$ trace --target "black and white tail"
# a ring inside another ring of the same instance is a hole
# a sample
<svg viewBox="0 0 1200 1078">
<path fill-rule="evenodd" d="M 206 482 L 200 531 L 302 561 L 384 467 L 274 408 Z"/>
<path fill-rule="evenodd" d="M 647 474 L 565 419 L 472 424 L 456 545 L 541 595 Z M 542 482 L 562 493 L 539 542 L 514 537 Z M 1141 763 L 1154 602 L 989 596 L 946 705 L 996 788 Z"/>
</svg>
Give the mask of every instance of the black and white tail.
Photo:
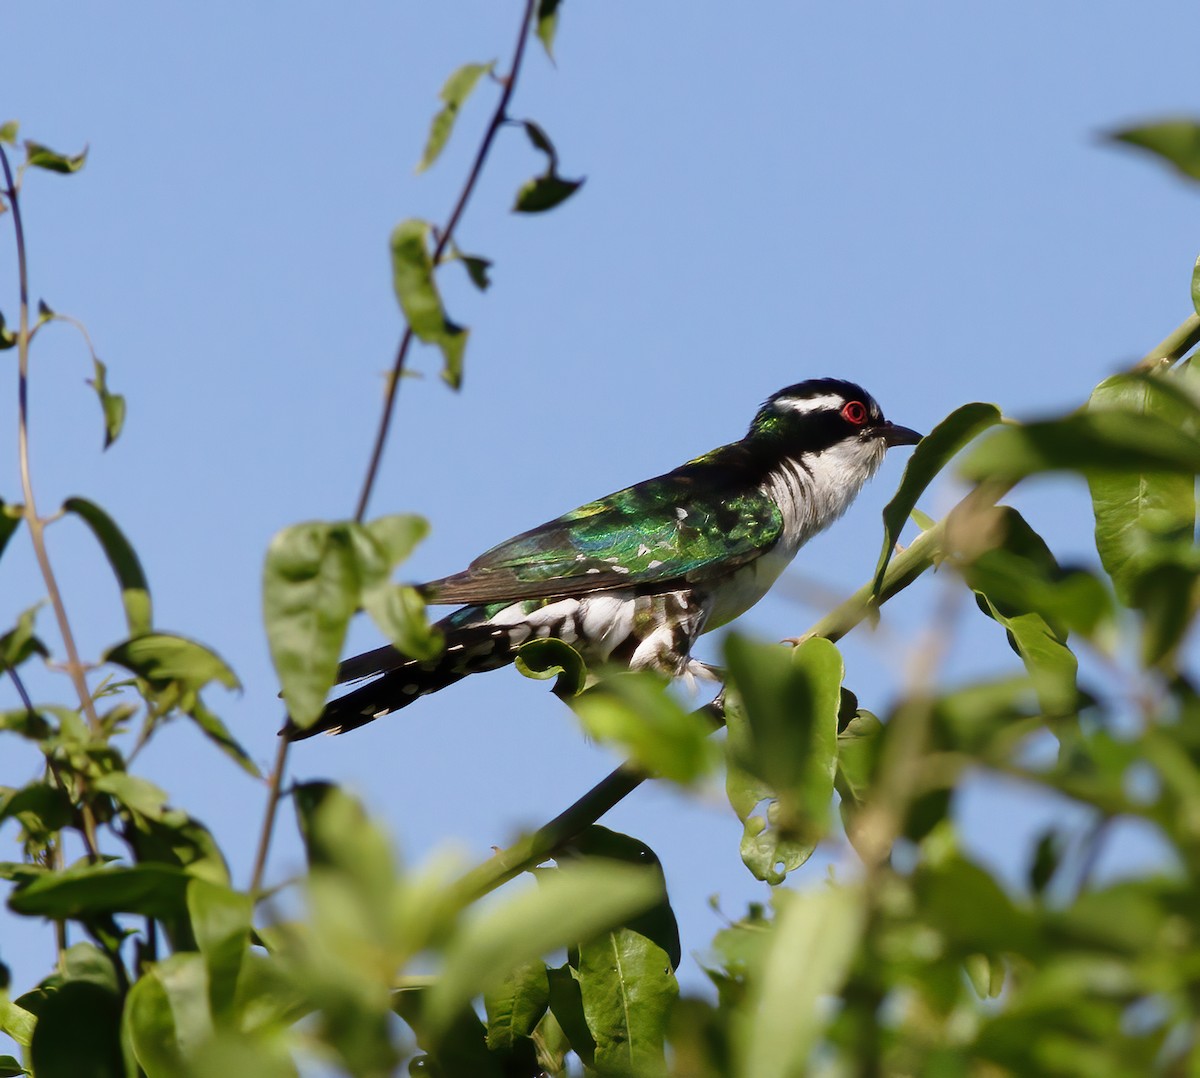
<svg viewBox="0 0 1200 1078">
<path fill-rule="evenodd" d="M 439 624 L 445 634 L 445 650 L 433 660 L 423 661 L 408 658 L 389 645 L 348 659 L 340 665 L 336 684 L 342 684 L 371 679 L 329 702 L 316 724 L 303 729 L 297 728 L 289 718 L 280 733 L 292 741 L 302 740 L 320 733 L 340 734 L 357 728 L 408 705 L 418 698 L 440 690 L 471 674 L 500 668 L 513 661 L 517 647 L 529 636 L 524 627 L 481 624 L 458 626 L 446 625 L 453 619 L 453 615 Z"/>
</svg>

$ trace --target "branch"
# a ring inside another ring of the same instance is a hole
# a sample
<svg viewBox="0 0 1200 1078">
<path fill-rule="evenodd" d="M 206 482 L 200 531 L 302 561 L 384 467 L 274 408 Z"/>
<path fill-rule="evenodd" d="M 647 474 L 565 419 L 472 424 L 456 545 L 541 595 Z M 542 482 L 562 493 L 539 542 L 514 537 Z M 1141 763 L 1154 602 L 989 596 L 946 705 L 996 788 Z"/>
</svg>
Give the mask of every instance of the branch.
<svg viewBox="0 0 1200 1078">
<path fill-rule="evenodd" d="M 24 502 L 23 515 L 29 529 L 33 549 L 53 608 L 67 658 L 65 668 L 75 687 L 81 708 L 92 730 L 100 731 L 100 722 L 87 683 L 61 593 L 47 551 L 44 534 L 44 522 L 37 512 L 31 476 L 28 427 L 28 378 L 30 338 L 28 281 L 26 251 L 19 197 L 6 151 L 0 144 L 0 160 L 6 185 L 3 193 L 7 196 L 12 211 L 17 253 L 20 303 L 18 337 L 18 450 L 20 475 Z"/>
<path fill-rule="evenodd" d="M 535 0 L 526 0 L 521 26 L 508 76 L 499 80 L 503 89 L 460 195 L 445 225 L 441 230 L 432 257 L 433 266 L 438 265 L 448 246 L 475 187 L 496 135 L 507 119 L 507 108 L 514 91 L 522 64 L 534 8 Z M 386 396 L 378 430 L 355 514 L 355 520 L 361 523 L 365 516 L 389 431 L 399 384 L 404 371 L 407 356 L 413 337 L 411 326 L 405 326 L 389 378 Z"/>
</svg>

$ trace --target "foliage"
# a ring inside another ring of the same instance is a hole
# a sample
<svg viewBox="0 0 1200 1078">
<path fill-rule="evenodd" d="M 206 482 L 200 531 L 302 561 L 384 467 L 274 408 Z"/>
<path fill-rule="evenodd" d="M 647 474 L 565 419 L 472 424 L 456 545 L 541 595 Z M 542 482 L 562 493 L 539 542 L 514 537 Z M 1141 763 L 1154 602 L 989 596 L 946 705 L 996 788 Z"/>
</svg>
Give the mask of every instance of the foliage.
<svg viewBox="0 0 1200 1078">
<path fill-rule="evenodd" d="M 729 638 L 726 688 L 712 706 L 690 714 L 652 678 L 624 674 L 592 685 L 577 652 L 551 640 L 522 649 L 519 669 L 549 679 L 589 735 L 619 750 L 628 763 L 545 827 L 470 870 L 446 857 L 417 868 L 398 863 L 391 840 L 339 786 L 308 782 L 289 791 L 308 864 L 281 904 L 259 878 L 283 782 L 286 747 L 271 777 L 256 879 L 238 888 L 210 831 L 130 766 L 164 720 L 185 715 L 240 768 L 254 766 L 201 694 L 239 684 L 232 667 L 205 645 L 156 625 L 148 581 L 131 542 L 98 504 L 74 497 L 49 517 L 38 512 L 28 465 L 24 395 L 35 337 L 47 322 L 75 320 L 29 302 L 19 198 L 29 169 L 75 174 L 86 161 L 28 140 L 15 171 L 16 124 L 0 125 L 3 206 L 14 226 L 21 293 L 15 330 L 0 318 L 0 345 L 17 353 L 23 502 L 0 504 L 0 549 L 28 538 L 40 565 L 73 702 L 36 705 L 25 692 L 21 669 L 52 654 L 27 609 L 0 638 L 0 663 L 23 705 L 0 714 L 0 738 L 32 747 L 45 763 L 37 780 L 0 788 L 0 825 L 18 829 L 24 859 L 0 864 L 12 915 L 53 924 L 59 962 L 36 987 L 14 992 L 0 964 L 0 1027 L 21 1057 L 0 1054 L 0 1075 L 294 1075 L 314 1060 L 350 1075 L 388 1075 L 405 1063 L 429 1075 L 668 1075 L 772 1077 L 805 1073 L 1114 1075 L 1193 1072 L 1200 1011 L 1200 695 L 1183 648 L 1200 606 L 1194 483 L 1200 468 L 1200 395 L 1188 353 L 1200 339 L 1195 315 L 1132 371 L 1104 380 L 1078 412 L 1024 424 L 978 402 L 955 410 L 916 450 L 884 518 L 884 554 L 861 591 L 788 646 Z M 443 262 L 460 259 L 483 288 L 490 261 L 458 252 L 452 234 L 506 111 L 530 35 L 551 51 L 561 3 L 528 0 L 510 70 L 468 63 L 447 80 L 421 164 L 432 166 L 485 74 L 501 91 L 473 171 L 444 227 L 406 220 L 392 233 L 393 283 L 406 324 L 376 448 L 354 519 L 285 528 L 267 551 L 262 598 L 267 636 L 293 723 L 311 724 L 333 682 L 349 619 L 361 608 L 407 654 L 434 655 L 440 645 L 415 591 L 390 584 L 427 527 L 412 515 L 363 520 L 395 392 L 412 336 L 441 350 L 447 382 L 460 386 L 467 332 L 449 319 L 436 284 Z M 772 899 L 722 928 L 702 956 L 712 993 L 680 999 L 675 973 L 683 949 L 658 858 L 642 842 L 597 825 L 596 819 L 646 777 L 690 787 L 722 764 L 710 733 L 723 722 L 727 797 L 745 827 L 741 850 L 748 871 L 773 885 Z M 938 677 L 936 640 L 955 631 L 951 620 L 930 626 L 932 644 L 914 651 L 905 690 L 877 716 L 847 686 L 837 640 L 935 565 L 994 625 L 1017 657 L 1005 678 L 948 686 Z M 952 812 L 968 775 L 994 773 L 1082 810 L 1088 824 L 1050 828 L 1029 851 L 1026 885 L 1013 888 L 964 854 Z M 81 522 L 103 550 L 117 583 L 128 632 L 99 658 L 123 680 L 90 685 L 44 539 L 57 522 Z M 1013 486 L 1051 471 L 1089 486 L 1097 557 L 1087 566 L 1063 566 L 1026 517 L 999 502 Z M 1160 871 L 1098 884 L 1092 872 L 1115 824 L 1136 819 L 1170 852 Z M 519 123 L 549 166 L 517 193 L 516 210 L 549 210 L 580 187 L 559 175 L 556 149 L 536 122 Z M 1196 178 L 1196 124 L 1174 120 L 1118 134 Z M 926 487 L 953 462 L 970 491 L 936 523 L 915 510 Z M 120 435 L 126 407 L 88 341 L 106 446 Z M 842 855 L 832 880 L 800 889 L 782 885 L 822 845 Z M 906 552 L 892 552 L 910 514 L 923 530 Z M 526 883 L 483 905 L 479 899 L 523 872 Z"/>
</svg>

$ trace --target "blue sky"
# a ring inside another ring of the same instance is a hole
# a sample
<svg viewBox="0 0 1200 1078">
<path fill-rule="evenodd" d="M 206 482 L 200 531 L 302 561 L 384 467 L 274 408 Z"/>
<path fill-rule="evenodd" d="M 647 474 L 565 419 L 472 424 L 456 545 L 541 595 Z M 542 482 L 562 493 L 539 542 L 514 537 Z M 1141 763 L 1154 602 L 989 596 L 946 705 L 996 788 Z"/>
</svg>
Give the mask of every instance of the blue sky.
<svg viewBox="0 0 1200 1078">
<path fill-rule="evenodd" d="M 555 66 L 532 50 L 511 113 L 540 122 L 559 146 L 562 173 L 588 182 L 561 210 L 533 219 L 508 213 L 516 187 L 543 166 L 518 129 L 504 132 L 457 237 L 463 249 L 495 259 L 492 291 L 480 297 L 453 266 L 440 276 L 452 316 L 472 328 L 463 393 L 442 386 L 432 351 L 413 354 L 424 380 L 408 380 L 371 511 L 424 513 L 434 532 L 404 571 L 411 580 L 447 574 L 506 536 L 740 436 L 763 397 L 806 376 L 834 375 L 862 381 L 894 420 L 926 430 L 963 401 L 988 400 L 1021 417 L 1077 404 L 1102 377 L 1139 356 L 1187 315 L 1197 196 L 1161 167 L 1100 137 L 1122 123 L 1197 110 L 1193 51 L 1200 15 L 1191 3 L 760 5 L 642 5 L 564 3 Z M 445 218 L 496 93 L 483 85 L 435 169 L 414 175 L 439 87 L 458 64 L 509 56 L 518 5 L 461 0 L 438 4 L 140 6 L 136 15 L 75 3 L 8 11 L 0 107 L 30 138 L 92 155 L 79 177 L 29 176 L 24 200 L 34 295 L 85 321 L 130 411 L 125 436 L 104 456 L 86 351 L 68 329 L 52 326 L 35 350 L 33 468 L 42 509 L 81 493 L 105 505 L 135 542 L 151 581 L 159 626 L 207 641 L 234 665 L 246 691 L 209 698 L 266 770 L 281 715 L 258 612 L 261 556 L 273 532 L 290 522 L 352 514 L 400 325 L 389 276 L 387 234 L 405 216 Z M 311 740 L 292 752 L 292 774 L 347 782 L 385 819 L 410 862 L 450 843 L 473 861 L 562 810 L 614 765 L 544 688 L 508 671 L 474 679 L 349 737 Z M 691 797 L 646 786 L 603 821 L 646 840 L 662 858 L 689 953 L 722 924 L 706 903 L 715 894 L 731 917 L 766 895 L 737 858 L 738 825 L 718 788 Z M 777 589 L 738 624 L 764 640 L 799 634 L 820 614 L 812 595 L 844 594 L 869 577 L 880 542 L 879 512 L 902 473 L 900 450 L 834 531 L 809 545 Z M 181 723 L 163 731 L 138 766 L 217 832 L 239 883 L 247 883 L 264 792 Z M 926 580 L 886 610 L 881 628 L 846 641 L 847 684 L 880 712 L 900 693 L 913 638 L 946 583 Z M 118 594 L 100 557 L 69 522 L 52 529 L 52 550 L 85 654 L 95 655 L 123 635 Z M 990 786 L 958 806 L 977 854 L 1015 874 L 1023 839 L 1057 809 Z M 1085 491 L 1042 483 L 1017 500 L 1062 555 L 1085 556 L 1091 540 Z M 51 968 L 53 940 L 0 914 L 0 952 L 24 988 Z M 945 677 L 1000 668 L 997 629 L 964 607 Z M 44 591 L 22 542 L 0 562 L 0 616 L 7 623 Z M 15 273 L 8 219 L 0 219 L 0 308 L 15 321 Z M 15 363 L 0 364 L 0 445 L 15 446 Z M 278 881 L 299 865 L 301 852 L 286 814 L 269 872 Z M 27 782 L 37 762 L 10 752 L 0 764 L 0 783 Z M 0 454 L 0 497 L 20 500 L 14 451 Z M 69 700 L 69 685 L 48 675 L 32 679 L 39 700 Z M 1122 842 L 1123 864 L 1152 857 L 1138 833 Z M 953 500 L 948 482 L 924 501 L 933 514 Z M 817 858 L 794 882 L 818 881 L 829 862 Z M 17 855 L 11 827 L 0 833 L 0 859 Z M 364 624 L 352 643 L 378 643 Z"/>
</svg>

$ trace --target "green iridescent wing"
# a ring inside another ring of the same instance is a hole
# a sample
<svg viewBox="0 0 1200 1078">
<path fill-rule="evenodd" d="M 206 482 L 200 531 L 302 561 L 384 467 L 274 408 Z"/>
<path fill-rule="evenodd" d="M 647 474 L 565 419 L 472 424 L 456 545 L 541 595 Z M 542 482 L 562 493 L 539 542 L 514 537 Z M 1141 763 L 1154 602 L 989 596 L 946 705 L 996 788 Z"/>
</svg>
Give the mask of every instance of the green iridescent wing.
<svg viewBox="0 0 1200 1078">
<path fill-rule="evenodd" d="M 729 453 L 719 450 L 676 470 L 586 505 L 494 547 L 475 560 L 466 571 L 426 584 L 422 589 L 430 602 L 473 604 L 569 595 L 676 580 L 697 583 L 754 560 L 775 545 L 782 528 L 782 516 L 773 501 L 726 467 Z"/>
</svg>

